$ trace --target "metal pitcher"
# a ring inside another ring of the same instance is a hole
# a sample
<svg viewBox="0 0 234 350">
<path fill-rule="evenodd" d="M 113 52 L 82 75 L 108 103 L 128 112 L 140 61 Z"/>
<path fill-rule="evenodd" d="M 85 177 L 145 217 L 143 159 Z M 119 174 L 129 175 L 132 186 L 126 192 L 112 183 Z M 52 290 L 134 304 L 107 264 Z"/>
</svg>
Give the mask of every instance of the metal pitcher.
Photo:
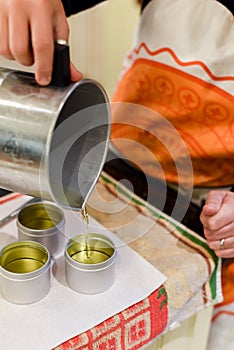
<svg viewBox="0 0 234 350">
<path fill-rule="evenodd" d="M 33 74 L 4 68 L 0 68 L 0 187 L 9 190 L 56 202 L 63 207 L 76 210 L 82 209 L 102 170 L 107 152 L 110 129 L 110 113 L 107 95 L 101 85 L 93 80 L 85 79 L 75 83 L 71 83 L 65 72 L 63 77 L 64 68 L 69 66 L 69 57 L 66 62 L 59 62 L 56 58 L 57 66 L 57 73 L 53 72 L 52 86 L 40 87 L 35 81 Z"/>
</svg>

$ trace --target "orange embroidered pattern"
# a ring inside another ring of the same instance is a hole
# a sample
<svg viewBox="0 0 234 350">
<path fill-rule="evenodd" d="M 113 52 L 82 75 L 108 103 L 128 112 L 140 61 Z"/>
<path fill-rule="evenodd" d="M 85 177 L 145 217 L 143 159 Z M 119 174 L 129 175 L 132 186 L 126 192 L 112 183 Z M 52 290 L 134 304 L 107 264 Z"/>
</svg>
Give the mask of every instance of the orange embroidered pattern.
<svg viewBox="0 0 234 350">
<path fill-rule="evenodd" d="M 230 94 L 210 83 L 178 69 L 162 63 L 139 57 L 119 82 L 116 92 L 113 98 L 113 102 L 125 102 L 147 107 L 146 112 L 137 112 L 137 108 L 133 109 L 119 105 L 114 104 L 113 117 L 113 123 L 111 136 L 113 144 L 129 159 L 135 161 L 147 173 L 158 178 L 166 178 L 169 182 L 178 183 L 177 164 L 183 164 L 183 154 L 179 143 L 167 129 L 161 126 L 161 121 L 155 117 L 156 113 L 151 113 L 149 109 L 158 113 L 168 120 L 176 129 L 186 145 L 192 161 L 194 176 L 193 180 L 195 186 L 221 186 L 233 184 L 234 172 L 234 112 L 233 107 L 234 97 Z M 191 182 L 190 174 L 185 173 L 179 180 L 183 187 L 188 187 Z"/>
</svg>

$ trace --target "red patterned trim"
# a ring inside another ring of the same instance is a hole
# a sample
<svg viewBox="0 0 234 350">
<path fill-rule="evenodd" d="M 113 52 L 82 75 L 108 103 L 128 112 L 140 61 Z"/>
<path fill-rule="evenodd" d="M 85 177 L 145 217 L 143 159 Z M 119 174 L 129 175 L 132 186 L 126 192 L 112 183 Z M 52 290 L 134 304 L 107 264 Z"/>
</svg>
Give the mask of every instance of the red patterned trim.
<svg viewBox="0 0 234 350">
<path fill-rule="evenodd" d="M 165 330 L 168 320 L 167 294 L 163 285 L 147 298 L 143 300 L 114 316 L 101 323 L 90 330 L 74 337 L 55 348 L 52 350 L 73 350 L 77 349 L 82 350 L 104 350 L 108 349 L 115 350 L 125 350 L 129 349 L 133 350 L 137 350 L 155 338 Z"/>
<path fill-rule="evenodd" d="M 234 312 L 229 311 L 225 310 L 222 310 L 218 312 L 212 317 L 212 322 L 213 322 L 219 317 L 223 315 L 225 315 L 234 316 Z"/>
<path fill-rule="evenodd" d="M 167 47 L 152 51 L 147 47 L 146 43 L 142 42 L 138 47 L 134 49 L 134 53 L 139 54 L 142 49 L 143 49 L 151 56 L 155 56 L 166 52 L 170 54 L 170 55 L 174 60 L 177 64 L 183 67 L 194 66 L 200 66 L 207 74 L 212 80 L 217 81 L 234 81 L 234 77 L 232 76 L 217 76 L 213 74 L 207 66 L 206 64 L 201 61 L 196 60 L 187 62 L 184 62 L 180 60 L 172 49 Z M 131 59 L 131 53 L 127 58 Z"/>
</svg>

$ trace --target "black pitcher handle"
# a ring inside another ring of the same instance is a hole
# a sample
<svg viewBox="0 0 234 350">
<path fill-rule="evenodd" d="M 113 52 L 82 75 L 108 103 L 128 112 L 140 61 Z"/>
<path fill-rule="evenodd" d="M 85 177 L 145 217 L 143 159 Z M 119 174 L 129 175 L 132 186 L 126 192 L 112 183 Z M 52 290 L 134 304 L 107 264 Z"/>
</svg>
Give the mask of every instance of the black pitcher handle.
<svg viewBox="0 0 234 350">
<path fill-rule="evenodd" d="M 69 46 L 65 40 L 59 40 L 55 42 L 54 51 L 54 59 L 53 66 L 52 77 L 50 85 L 58 87 L 64 87 L 70 84 L 70 59 Z"/>
</svg>

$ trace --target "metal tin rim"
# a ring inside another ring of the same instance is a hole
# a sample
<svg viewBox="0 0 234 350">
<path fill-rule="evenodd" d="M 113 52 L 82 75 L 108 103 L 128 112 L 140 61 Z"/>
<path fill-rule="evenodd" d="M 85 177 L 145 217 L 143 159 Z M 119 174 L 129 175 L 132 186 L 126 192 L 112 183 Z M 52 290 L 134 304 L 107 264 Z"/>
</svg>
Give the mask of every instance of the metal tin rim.
<svg viewBox="0 0 234 350">
<path fill-rule="evenodd" d="M 6 270 L 0 266 L 0 272 L 1 272 L 3 277 L 13 281 L 28 281 L 35 280 L 40 277 L 41 277 L 41 275 L 46 273 L 50 268 L 50 264 L 47 264 L 46 269 L 45 266 L 41 267 L 41 268 L 29 273 L 22 273 L 24 274 L 17 273 L 13 273 L 9 271 Z M 30 276 L 28 275 L 31 274 L 34 272 L 35 272 L 35 274 Z M 40 273 L 40 274 L 38 273 L 39 271 Z"/>
<path fill-rule="evenodd" d="M 26 205 L 22 208 L 17 217 L 17 222 L 16 222 L 18 229 L 22 231 L 25 234 L 32 237 L 44 237 L 53 235 L 58 233 L 57 230 L 61 231 L 65 224 L 65 219 L 63 211 L 59 208 L 59 206 L 53 203 L 44 202 L 40 202 L 38 203 L 34 203 Z M 24 210 L 30 207 L 36 206 L 40 206 L 38 205 L 42 205 L 45 207 L 53 207 L 58 212 L 61 217 L 61 219 L 59 223 L 50 228 L 46 229 L 29 228 L 21 223 L 20 219 L 20 215 L 22 214 Z M 38 233 L 34 233 L 35 230 Z"/>
<path fill-rule="evenodd" d="M 23 241 L 19 241 L 6 245 L 0 252 L 0 271 L 2 275 L 3 276 L 10 279 L 15 280 L 30 280 L 36 278 L 40 276 L 47 271 L 50 267 L 51 259 L 50 254 L 47 248 L 38 242 L 27 240 Z M 39 249 L 45 252 L 47 256 L 47 260 L 45 261 L 44 265 L 39 268 L 35 270 L 30 272 L 20 273 L 12 272 L 4 268 L 1 263 L 1 258 L 3 254 L 12 249 L 17 248 L 18 245 L 18 247 L 22 246 L 26 246 L 33 247 L 37 249 Z"/>
<path fill-rule="evenodd" d="M 72 259 L 66 251 L 66 256 L 67 260 L 66 261 L 71 267 L 76 269 L 80 271 L 91 272 L 96 272 L 104 270 L 110 267 L 115 263 L 117 254 L 116 249 L 113 254 L 110 258 L 103 262 L 94 264 L 87 264 L 78 262 Z"/>
<path fill-rule="evenodd" d="M 96 240 L 101 240 L 108 244 L 112 249 L 113 247 L 113 253 L 108 259 L 104 261 L 99 263 L 89 264 L 79 262 L 75 260 L 69 255 L 68 250 L 79 238 L 83 238 L 86 236 L 82 234 L 75 237 L 68 242 L 65 248 L 65 257 L 66 261 L 71 267 L 88 272 L 88 271 L 92 272 L 93 271 L 103 270 L 109 267 L 115 262 L 117 255 L 117 251 L 112 241 L 107 237 L 106 236 L 92 233 L 88 233 L 93 237 L 98 239 Z"/>
</svg>

